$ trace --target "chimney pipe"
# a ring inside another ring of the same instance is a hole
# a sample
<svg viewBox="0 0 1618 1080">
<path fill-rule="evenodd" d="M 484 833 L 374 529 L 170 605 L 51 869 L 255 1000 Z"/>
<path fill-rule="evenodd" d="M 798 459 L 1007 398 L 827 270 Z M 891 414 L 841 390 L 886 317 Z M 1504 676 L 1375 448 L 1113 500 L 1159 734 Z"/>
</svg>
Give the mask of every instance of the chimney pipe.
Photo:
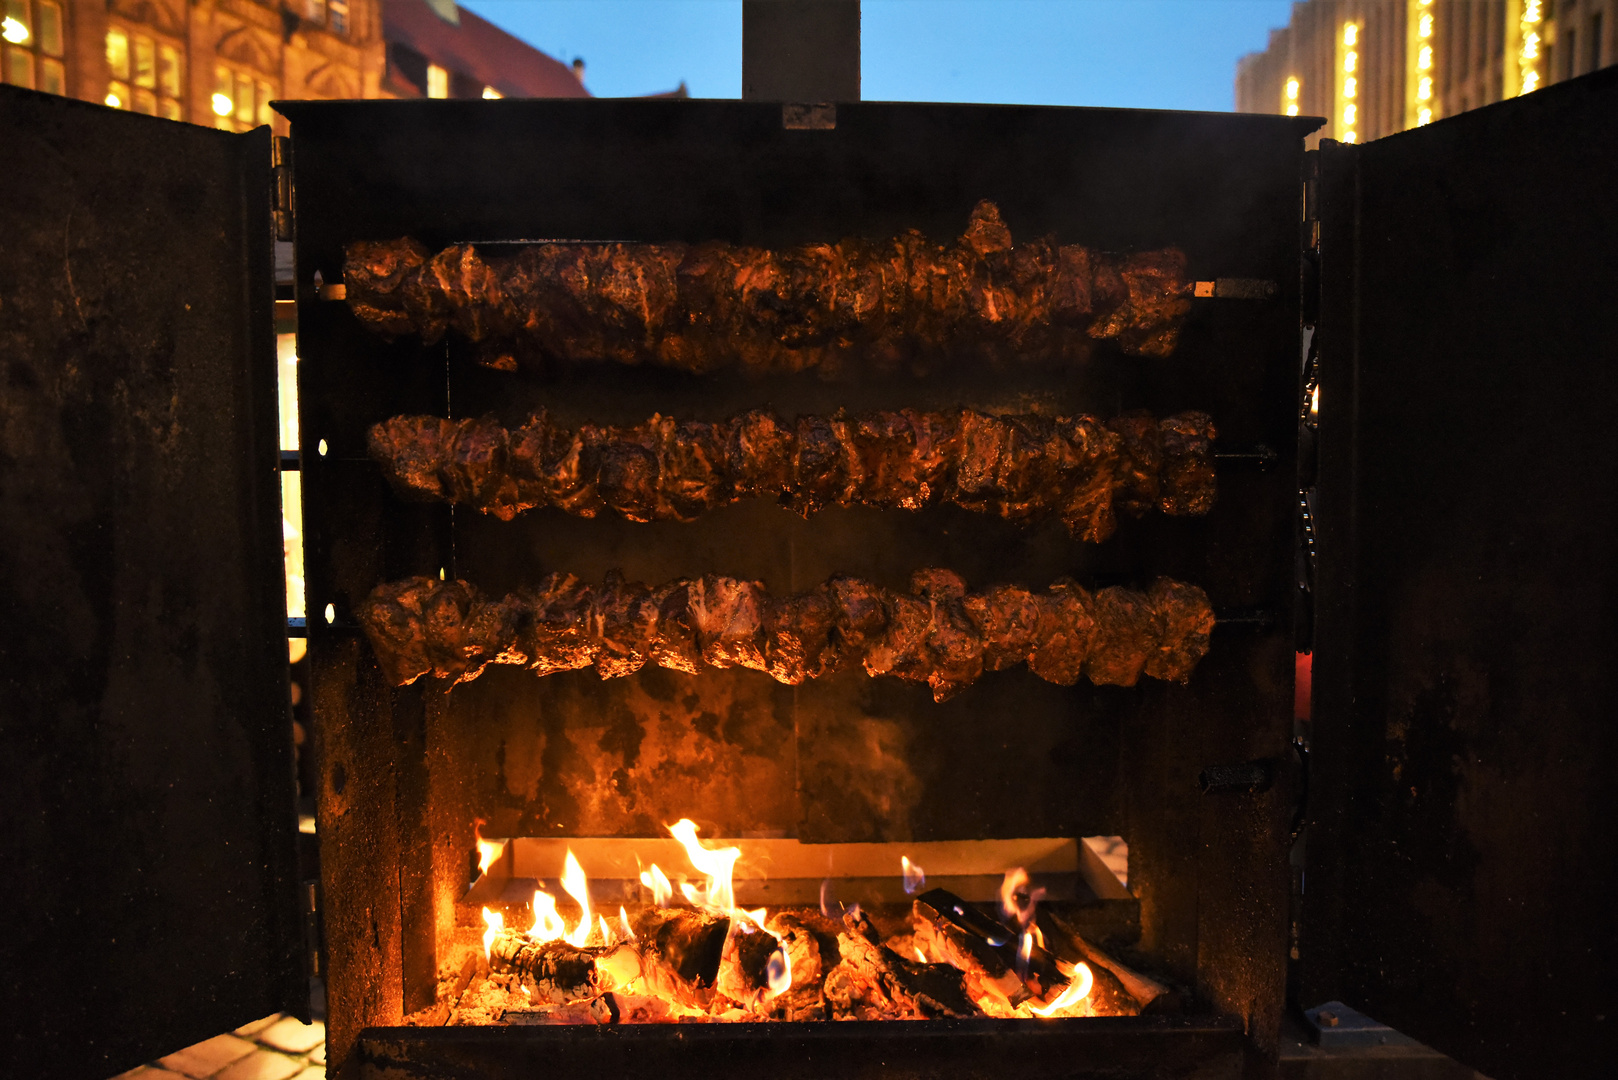
<svg viewBox="0 0 1618 1080">
<path fill-rule="evenodd" d="M 743 0 L 743 100 L 820 103 L 857 102 L 860 98 L 860 0 Z"/>
</svg>

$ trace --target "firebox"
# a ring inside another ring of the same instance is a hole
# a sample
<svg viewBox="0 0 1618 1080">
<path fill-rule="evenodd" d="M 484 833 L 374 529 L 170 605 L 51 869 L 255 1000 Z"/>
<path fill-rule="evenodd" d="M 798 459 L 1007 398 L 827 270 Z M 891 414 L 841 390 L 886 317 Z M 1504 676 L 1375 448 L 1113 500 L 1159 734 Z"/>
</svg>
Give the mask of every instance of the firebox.
<svg viewBox="0 0 1618 1080">
<path fill-rule="evenodd" d="M 88 522 L 180 515 L 181 526 L 145 526 L 135 559 L 146 576 L 72 594 L 116 628 L 74 671 L 125 666 L 138 653 L 173 695 L 164 754 L 36 648 L 25 698 L 42 732 L 54 700 L 78 703 L 62 736 L 38 737 L 95 812 L 71 811 L 71 845 L 24 879 L 31 911 L 83 896 L 74 963 L 53 963 L 36 915 L 26 969 L 125 1022 L 133 987 L 185 985 L 180 958 L 229 973 L 201 986 L 203 1021 L 221 1027 L 287 1005 L 313 946 L 326 980 L 332 1066 L 353 1075 L 1272 1075 L 1288 1005 L 1343 998 L 1500 1076 L 1528 1074 L 1479 1024 L 1502 1016 L 1491 966 L 1478 958 L 1536 947 L 1552 987 L 1535 991 L 1572 1010 L 1528 1043 L 1569 1075 L 1599 1058 L 1613 933 L 1597 916 L 1612 740 L 1587 720 L 1610 680 L 1611 573 L 1588 534 L 1611 492 L 1571 487 L 1546 461 L 1550 431 L 1588 431 L 1611 376 L 1586 308 L 1612 287 L 1604 217 L 1593 228 L 1574 199 L 1516 198 L 1525 153 L 1572 193 L 1602 192 L 1615 167 L 1578 126 L 1607 122 L 1618 85 L 1594 76 L 1367 146 L 1303 151 L 1311 119 L 963 105 L 813 106 L 718 101 L 289 102 L 273 155 L 263 136 L 175 129 L 176 153 L 157 179 L 128 173 L 111 154 L 83 164 L 78 184 L 136 192 L 97 203 L 68 235 L 69 259 L 23 308 L 32 438 L 8 440 L 14 459 L 42 464 L 82 503 L 7 495 L 21 566 L 99 566 Z M 294 240 L 319 889 L 297 890 L 281 707 L 257 704 L 283 614 L 264 574 L 274 564 L 265 362 L 270 224 Z M 1588 952 L 1518 916 L 1520 834 L 1488 816 L 1502 784 L 1570 838 L 1550 866 L 1591 860 L 1588 887 L 1555 891 L 1593 930 Z M 8 146 L 156 121 L 8 92 Z M 136 286 L 76 259 L 79 228 L 186 274 Z M 73 639 L 71 608 L 39 581 L 16 594 L 20 624 Z M 140 1061 L 133 1035 L 87 1040 L 76 1075 L 101 1075 Z M 166 472 L 133 505 L 96 469 L 141 453 Z M 1295 655 L 1314 650 L 1316 714 L 1292 715 Z M 54 265 L 61 231 L 30 225 L 30 267 Z M 61 175 L 35 168 L 41 206 L 77 207 Z M 199 220 L 186 169 L 220 178 Z M 79 395 L 118 420 L 88 429 L 71 407 Z M 187 855 L 152 863 L 183 818 Z M 109 316 L 141 297 L 156 314 L 113 326 Z M 185 478 L 206 477 L 219 501 L 198 507 Z M 1555 325 L 1571 344 L 1516 353 Z M 167 947 L 120 960 L 132 932 Z M 163 899 L 188 896 L 187 918 L 154 915 Z M 1593 468 L 1610 469 L 1612 448 L 1581 442 Z"/>
</svg>

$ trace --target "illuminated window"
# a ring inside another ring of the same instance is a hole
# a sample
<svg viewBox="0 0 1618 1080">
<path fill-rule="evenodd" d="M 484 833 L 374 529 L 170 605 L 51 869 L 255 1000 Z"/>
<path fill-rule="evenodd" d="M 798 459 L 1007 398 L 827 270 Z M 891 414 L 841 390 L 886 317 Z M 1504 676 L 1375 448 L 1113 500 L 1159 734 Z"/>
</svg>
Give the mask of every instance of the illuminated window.
<svg viewBox="0 0 1618 1080">
<path fill-rule="evenodd" d="M 349 27 L 349 5 L 348 0 L 328 0 L 327 4 L 328 12 L 328 24 L 330 29 L 337 34 L 347 34 Z"/>
<path fill-rule="evenodd" d="M 1353 143 L 1358 141 L 1357 123 L 1358 110 L 1354 100 L 1357 96 L 1358 86 L 1359 55 L 1358 50 L 1361 27 L 1357 22 L 1344 23 L 1338 39 L 1337 56 L 1337 76 L 1335 80 L 1335 112 L 1338 130 L 1337 136 L 1341 142 Z"/>
<path fill-rule="evenodd" d="M 103 101 L 109 106 L 172 119 L 183 119 L 183 58 L 180 46 L 114 24 L 106 31 L 105 48 L 110 80 Z"/>
<path fill-rule="evenodd" d="M 61 57 L 63 53 L 62 12 L 60 4 L 49 0 L 40 0 L 37 6 L 36 44 L 40 53 L 50 57 Z"/>
<path fill-rule="evenodd" d="M 304 0 L 304 16 L 308 21 L 319 24 L 323 24 L 327 21 L 326 0 Z"/>
<path fill-rule="evenodd" d="M 1436 32 L 1436 25 L 1433 0 L 1416 0 L 1408 5 L 1407 42 L 1406 54 L 1404 127 L 1409 128 L 1430 123 L 1434 114 L 1431 102 L 1434 97 L 1434 76 L 1440 58 L 1432 42 Z"/>
<path fill-rule="evenodd" d="M 5 43 L 0 64 L 0 80 L 15 85 L 56 94 L 65 94 L 65 68 L 60 58 L 63 54 L 62 6 L 55 0 L 5 0 L 0 7 L 0 40 Z"/>
<path fill-rule="evenodd" d="M 19 46 L 33 45 L 34 32 L 30 0 L 6 0 L 4 8 L 5 13 L 0 25 L 0 37 L 10 45 Z"/>
<path fill-rule="evenodd" d="M 1293 77 L 1288 79 L 1285 85 L 1283 104 L 1283 110 L 1287 116 L 1299 116 L 1299 100 L 1301 89 L 1301 83 L 1298 78 Z"/>
<path fill-rule="evenodd" d="M 220 63 L 216 68 L 215 89 L 210 102 L 215 119 L 214 126 L 226 131 L 246 131 L 256 126 L 273 124 L 274 115 L 269 103 L 276 97 L 276 88 L 270 81 Z"/>
<path fill-rule="evenodd" d="M 160 92 L 168 98 L 178 99 L 182 96 L 183 76 L 182 59 L 179 51 L 174 45 L 162 44 L 159 50 L 158 80 Z"/>
<path fill-rule="evenodd" d="M 133 75 L 132 82 L 137 86 L 149 89 L 155 89 L 157 81 L 156 58 L 155 44 L 151 38 L 138 34 L 133 37 L 132 44 Z"/>
<path fill-rule="evenodd" d="M 436 64 L 429 64 L 427 69 L 426 88 L 426 97 L 441 99 L 447 98 L 449 82 L 447 70 Z"/>
<path fill-rule="evenodd" d="M 1522 9 L 1517 31 L 1516 61 L 1518 72 L 1519 94 L 1530 93 L 1539 86 L 1543 74 L 1540 66 L 1542 38 L 1541 34 L 1544 11 L 1542 0 L 1522 0 Z"/>
<path fill-rule="evenodd" d="M 484 86 L 482 93 L 482 98 L 491 100 L 503 98 L 504 95 L 491 86 Z"/>
</svg>

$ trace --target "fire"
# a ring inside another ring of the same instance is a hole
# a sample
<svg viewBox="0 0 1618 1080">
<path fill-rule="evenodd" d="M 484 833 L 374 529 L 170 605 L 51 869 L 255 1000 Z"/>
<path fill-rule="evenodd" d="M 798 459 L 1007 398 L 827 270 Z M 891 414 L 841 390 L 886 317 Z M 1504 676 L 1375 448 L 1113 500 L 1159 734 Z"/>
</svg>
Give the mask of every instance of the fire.
<svg viewBox="0 0 1618 1080">
<path fill-rule="evenodd" d="M 1088 964 L 1081 962 L 1073 967 L 1058 960 L 1057 967 L 1070 981 L 1064 992 L 1046 1007 L 1032 1007 L 1032 1012 L 1043 1018 L 1048 1018 L 1077 1005 L 1088 997 L 1093 986 L 1094 976 Z"/>
<path fill-rule="evenodd" d="M 619 915 L 621 927 L 627 941 L 635 941 L 636 937 L 625 909 L 621 904 Z"/>
<path fill-rule="evenodd" d="M 586 875 L 571 850 L 567 850 L 561 887 L 581 905 L 581 916 L 577 926 L 573 932 L 565 936 L 565 940 L 576 947 L 584 947 L 588 942 L 592 929 L 592 917 Z"/>
<path fill-rule="evenodd" d="M 711 849 L 703 847 L 697 839 L 697 826 L 689 819 L 683 819 L 672 826 L 668 826 L 669 832 L 682 844 L 692 865 L 707 877 L 706 886 L 699 890 L 682 881 L 682 892 L 694 906 L 710 909 L 723 914 L 730 914 L 736 910 L 733 883 L 734 865 L 741 853 L 738 847 Z"/>
<path fill-rule="evenodd" d="M 925 873 L 922 868 L 912 863 L 907 856 L 901 856 L 901 867 L 904 891 L 908 895 L 913 895 L 921 891 L 925 886 Z"/>
<path fill-rule="evenodd" d="M 483 936 L 483 944 L 486 960 L 490 958 L 492 943 L 504 926 L 504 918 L 502 914 L 493 911 L 485 906 L 482 910 L 482 916 L 487 928 Z"/>
<path fill-rule="evenodd" d="M 488 869 L 501 855 L 505 849 L 507 841 L 499 841 L 485 840 L 481 835 L 481 827 L 484 823 L 483 819 L 478 819 L 475 824 L 476 845 L 478 853 L 480 875 L 487 873 Z"/>
<path fill-rule="evenodd" d="M 654 862 L 648 871 L 641 871 L 640 876 L 641 883 L 652 891 L 655 905 L 660 908 L 667 907 L 672 899 L 673 890 L 670 881 L 661 869 Z"/>
<path fill-rule="evenodd" d="M 706 848 L 698 841 L 696 824 L 689 819 L 682 819 L 667 829 L 684 848 L 690 863 L 708 879 L 700 889 L 682 881 L 681 889 L 687 900 L 697 907 L 731 918 L 731 932 L 750 933 L 755 928 L 771 935 L 779 943 L 767 966 L 768 993 L 765 1000 L 779 996 L 790 988 L 792 979 L 790 959 L 779 935 L 766 927 L 767 911 L 763 908 L 751 910 L 738 908 L 735 903 L 733 877 L 735 864 L 741 854 L 740 847 Z"/>
<path fill-rule="evenodd" d="M 527 933 L 529 937 L 540 943 L 564 938 L 567 933 L 566 925 L 556 907 L 555 898 L 541 890 L 536 890 L 533 895 L 532 908 L 534 915 L 534 923 Z"/>
</svg>

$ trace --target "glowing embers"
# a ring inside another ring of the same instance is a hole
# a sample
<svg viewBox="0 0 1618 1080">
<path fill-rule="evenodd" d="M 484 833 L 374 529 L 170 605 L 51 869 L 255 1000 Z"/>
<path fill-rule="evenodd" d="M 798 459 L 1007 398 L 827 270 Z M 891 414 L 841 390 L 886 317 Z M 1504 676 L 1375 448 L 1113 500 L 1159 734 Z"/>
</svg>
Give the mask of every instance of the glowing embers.
<svg viewBox="0 0 1618 1080">
<path fill-rule="evenodd" d="M 1070 922 L 1077 911 L 1093 921 L 1099 904 L 1134 902 L 1089 841 L 1042 840 L 812 845 L 785 838 L 704 843 L 694 822 L 681 820 L 662 839 L 518 838 L 509 842 L 465 900 L 464 917 L 482 915 L 481 965 L 432 1014 L 458 1024 L 585 1024 L 973 1017 L 1044 1019 L 1138 1013 L 1167 990 L 1095 948 Z M 742 904 L 766 895 L 782 901 L 750 910 Z"/>
</svg>

